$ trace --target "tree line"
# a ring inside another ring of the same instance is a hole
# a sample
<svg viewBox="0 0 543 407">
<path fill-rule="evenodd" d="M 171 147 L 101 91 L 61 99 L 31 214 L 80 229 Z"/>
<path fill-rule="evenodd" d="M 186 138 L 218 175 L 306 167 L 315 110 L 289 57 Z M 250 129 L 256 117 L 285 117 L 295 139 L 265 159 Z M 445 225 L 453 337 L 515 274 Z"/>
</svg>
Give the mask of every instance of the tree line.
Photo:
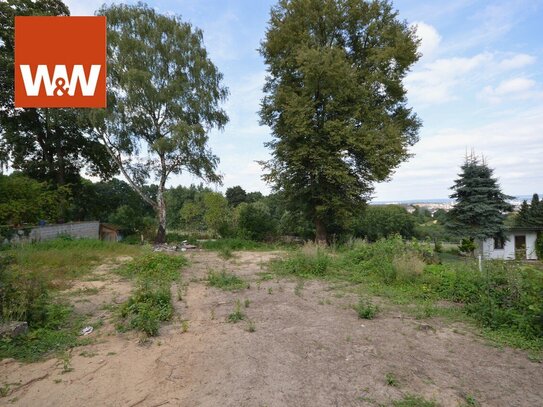
<svg viewBox="0 0 543 407">
<path fill-rule="evenodd" d="M 398 13 L 388 1 L 321 0 L 280 0 L 271 10 L 268 26 L 260 50 L 268 69 L 260 115 L 262 123 L 270 127 L 273 139 L 267 144 L 273 158 L 263 164 L 266 177 L 292 216 L 298 216 L 302 225 L 310 224 L 316 240 L 323 243 L 351 229 L 352 218 L 362 214 L 376 182 L 387 180 L 398 165 L 409 157 L 408 148 L 416 142 L 420 121 L 408 105 L 403 80 L 412 65 L 420 57 L 415 29 L 399 18 Z M 229 95 L 221 73 L 204 48 L 202 31 L 175 15 L 164 15 L 142 3 L 135 5 L 117 4 L 101 7 L 95 14 L 107 16 L 108 109 L 15 109 L 13 105 L 14 53 L 14 17 L 18 15 L 68 16 L 70 9 L 60 0 L 8 0 L 0 4 L 0 17 L 3 29 L 0 33 L 0 123 L 1 129 L 0 162 L 41 183 L 65 195 L 67 186 L 74 202 L 88 186 L 81 176 L 82 171 L 106 181 L 119 174 L 143 202 L 142 207 L 151 208 L 156 224 L 156 242 L 164 242 L 169 224 L 166 185 L 172 174 L 189 173 L 208 183 L 220 184 L 219 159 L 208 147 L 208 133 L 213 128 L 223 129 L 229 120 L 221 105 Z M 222 206 L 219 196 L 206 195 L 194 204 L 210 209 Z M 184 221 L 199 223 L 201 217 L 194 205 L 183 208 Z M 69 219 L 74 208 L 59 196 L 58 218 Z M 267 211 L 259 202 L 244 203 L 260 216 Z M 225 225 L 214 224 L 213 228 L 224 229 Z"/>
</svg>

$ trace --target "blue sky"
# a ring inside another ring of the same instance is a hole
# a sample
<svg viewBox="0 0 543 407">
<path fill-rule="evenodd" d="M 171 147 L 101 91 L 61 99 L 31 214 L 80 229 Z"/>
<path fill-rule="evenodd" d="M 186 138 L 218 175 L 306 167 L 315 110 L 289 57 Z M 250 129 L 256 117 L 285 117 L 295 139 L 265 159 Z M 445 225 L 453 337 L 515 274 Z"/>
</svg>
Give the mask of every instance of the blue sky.
<svg viewBox="0 0 543 407">
<path fill-rule="evenodd" d="M 413 157 L 399 167 L 389 182 L 377 184 L 374 196 L 376 200 L 399 200 L 433 198 L 446 198 L 466 151 L 474 150 L 485 156 L 499 178 L 504 192 L 515 196 L 543 192 L 543 27 L 543 1 L 529 0 L 501 1 L 474 1 L 470 0 L 440 1 L 398 0 L 393 3 L 404 20 L 417 25 L 423 56 L 406 79 L 409 102 L 423 121 L 419 142 L 412 150 Z M 231 119 L 224 131 L 211 133 L 210 146 L 221 159 L 220 171 L 224 176 L 224 186 L 219 189 L 240 185 L 249 191 L 269 192 L 269 188 L 261 179 L 262 171 L 255 161 L 268 159 L 269 153 L 262 143 L 271 139 L 269 129 L 259 125 L 258 111 L 266 69 L 257 49 L 265 31 L 270 8 L 274 1 L 230 0 L 178 0 L 147 2 L 161 12 L 178 14 L 203 30 L 205 43 L 212 59 L 224 75 L 231 94 L 225 107 Z M 91 15 L 104 1 L 68 0 L 72 15 Z M 199 181 L 188 176 L 173 177 L 169 185 L 188 184 Z"/>
</svg>

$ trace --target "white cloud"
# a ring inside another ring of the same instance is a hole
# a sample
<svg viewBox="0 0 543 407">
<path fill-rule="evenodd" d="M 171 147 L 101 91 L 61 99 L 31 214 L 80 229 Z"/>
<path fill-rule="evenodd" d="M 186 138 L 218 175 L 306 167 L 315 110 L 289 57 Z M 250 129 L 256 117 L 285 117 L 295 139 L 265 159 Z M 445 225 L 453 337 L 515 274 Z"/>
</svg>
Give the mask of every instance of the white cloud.
<svg viewBox="0 0 543 407">
<path fill-rule="evenodd" d="M 105 3 L 109 3 L 108 1 L 102 0 L 88 0 L 84 1 L 78 0 L 65 0 L 65 3 L 68 7 L 72 16 L 91 16 Z"/>
<path fill-rule="evenodd" d="M 487 83 L 481 95 L 495 102 L 495 92 L 511 93 L 515 89 L 522 90 L 527 87 L 533 87 L 535 82 L 521 78 L 510 81 L 504 81 L 495 88 L 490 84 L 495 80 L 509 71 L 514 71 L 531 64 L 535 61 L 535 57 L 527 54 L 509 54 L 506 58 L 497 53 L 483 52 L 470 57 L 462 57 L 442 58 L 429 62 L 424 62 L 414 71 L 407 76 L 406 83 L 410 100 L 415 103 L 426 104 L 444 103 L 458 99 L 460 95 L 464 94 L 472 88 L 480 88 L 481 84 Z"/>
<path fill-rule="evenodd" d="M 407 76 L 406 81 L 410 100 L 423 103 L 441 103 L 453 100 L 457 97 L 453 91 L 460 82 L 464 82 L 466 76 L 476 69 L 489 64 L 493 57 L 491 53 L 483 53 L 470 57 L 459 57 L 444 59 L 439 59 L 430 63 L 425 64 L 419 69 Z"/>
<path fill-rule="evenodd" d="M 543 171 L 543 162 L 540 158 L 543 154 L 543 144 L 540 139 L 543 132 L 543 105 L 539 105 L 521 114 L 504 117 L 491 123 L 466 130 L 452 129 L 443 129 L 433 132 L 423 129 L 420 142 L 413 147 L 414 157 L 402 165 L 391 182 L 378 185 L 376 189 L 376 200 L 394 200 L 428 198 L 446 198 L 450 193 L 449 188 L 456 177 L 465 154 L 473 149 L 478 154 L 484 154 L 500 181 L 505 193 L 516 195 L 529 194 L 543 191 L 543 179 L 540 175 Z"/>
<path fill-rule="evenodd" d="M 509 58 L 503 59 L 498 65 L 501 69 L 506 70 L 510 70 L 522 68 L 526 66 L 534 63 L 536 59 L 534 56 L 526 54 L 517 54 Z"/>
<path fill-rule="evenodd" d="M 421 41 L 419 48 L 419 52 L 422 53 L 422 57 L 425 60 L 430 60 L 437 52 L 442 39 L 442 38 L 438 32 L 433 26 L 423 22 L 416 22 L 411 25 L 416 26 L 416 30 L 417 36 Z"/>
<path fill-rule="evenodd" d="M 479 95 L 483 100 L 486 100 L 492 103 L 499 103 L 506 99 L 523 100 L 541 96 L 541 93 L 537 91 L 537 83 L 533 80 L 522 77 L 518 77 L 502 81 L 495 87 L 489 86 L 484 87 L 482 91 Z"/>
</svg>

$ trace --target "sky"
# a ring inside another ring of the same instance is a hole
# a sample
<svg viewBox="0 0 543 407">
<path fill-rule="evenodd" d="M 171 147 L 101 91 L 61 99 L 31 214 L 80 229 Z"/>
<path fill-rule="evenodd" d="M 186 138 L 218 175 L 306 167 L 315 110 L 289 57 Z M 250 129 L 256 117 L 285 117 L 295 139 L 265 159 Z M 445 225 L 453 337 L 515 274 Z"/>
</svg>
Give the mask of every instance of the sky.
<svg viewBox="0 0 543 407">
<path fill-rule="evenodd" d="M 420 140 L 410 151 L 413 156 L 396 170 L 389 181 L 375 185 L 374 201 L 390 201 L 447 198 L 467 151 L 482 154 L 495 172 L 505 193 L 516 196 L 543 192 L 543 32 L 543 0 L 486 1 L 464 0 L 445 1 L 397 0 L 393 3 L 401 18 L 416 26 L 421 45 L 422 58 L 415 64 L 405 80 L 410 105 L 422 120 L 423 126 L 419 132 Z M 276 2 L 265 0 L 156 0 L 147 3 L 161 13 L 178 15 L 203 30 L 205 45 L 212 60 L 224 75 L 224 82 L 231 92 L 224 106 L 231 120 L 223 131 L 213 131 L 210 135 L 210 147 L 220 159 L 219 172 L 224 176 L 224 186 L 214 186 L 219 191 L 238 184 L 248 191 L 270 192 L 270 187 L 261 178 L 263 172 L 256 161 L 269 159 L 270 153 L 263 144 L 271 139 L 270 129 L 259 125 L 258 112 L 266 70 L 263 60 L 257 50 L 266 30 L 270 7 Z M 66 0 L 72 15 L 93 15 L 104 0 Z M 184 174 L 170 179 L 169 186 L 199 184 L 198 179 Z"/>
</svg>

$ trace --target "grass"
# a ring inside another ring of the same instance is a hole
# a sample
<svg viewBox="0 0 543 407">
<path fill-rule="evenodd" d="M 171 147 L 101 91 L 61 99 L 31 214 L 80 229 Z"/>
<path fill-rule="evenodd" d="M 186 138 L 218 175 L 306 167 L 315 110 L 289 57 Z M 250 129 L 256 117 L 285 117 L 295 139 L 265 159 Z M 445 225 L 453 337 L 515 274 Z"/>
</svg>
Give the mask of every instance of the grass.
<svg viewBox="0 0 543 407">
<path fill-rule="evenodd" d="M 209 250 L 218 251 L 222 253 L 229 253 L 242 250 L 247 251 L 265 251 L 290 248 L 291 246 L 283 244 L 276 244 L 260 242 L 238 238 L 224 238 L 222 239 L 206 241 L 202 243 L 202 248 Z"/>
<path fill-rule="evenodd" d="M 543 271 L 534 266 L 515 262 L 485 261 L 484 268 L 485 272 L 481 274 L 474 259 L 464 259 L 438 264 L 439 260 L 430 244 L 418 242 L 405 242 L 398 238 L 392 238 L 373 243 L 357 241 L 342 247 L 324 248 L 309 244 L 299 250 L 290 252 L 284 258 L 271 261 L 268 270 L 277 275 L 297 277 L 301 279 L 316 278 L 350 285 L 350 290 L 364 297 L 379 296 L 417 318 L 422 319 L 437 317 L 453 321 L 461 321 L 477 326 L 482 336 L 496 343 L 539 352 L 543 349 Z M 354 306 L 361 318 L 373 318 L 378 311 L 367 299 Z"/>
<path fill-rule="evenodd" d="M 408 395 L 403 398 L 404 399 L 393 401 L 391 406 L 398 407 L 440 407 L 435 401 L 429 401 L 420 396 L 412 395 Z"/>
<path fill-rule="evenodd" d="M 233 274 L 227 272 L 224 270 L 220 272 L 210 271 L 208 275 L 208 282 L 210 286 L 218 288 L 229 291 L 239 290 L 244 289 L 248 287 L 248 283 L 239 277 Z"/>
<path fill-rule="evenodd" d="M 65 281 L 79 277 L 89 272 L 99 263 L 107 259 L 113 259 L 119 256 L 139 256 L 142 252 L 142 247 L 90 239 L 71 240 L 67 239 L 57 239 L 33 244 L 27 244 L 11 248 L 3 251 L 3 255 L 12 256 L 15 260 L 13 267 L 20 273 L 38 272 L 44 275 L 50 283 L 54 281 Z"/>
<path fill-rule="evenodd" d="M 120 307 L 117 328 L 121 332 L 131 329 L 138 330 L 149 336 L 157 336 L 162 322 L 170 320 L 174 312 L 170 287 L 173 282 L 181 280 L 180 270 L 188 263 L 183 256 L 160 253 L 154 253 L 142 257 L 128 264 L 118 271 L 121 275 L 136 279 L 136 290 L 128 300 Z"/>
<path fill-rule="evenodd" d="M 74 313 L 73 308 L 60 300 L 63 296 L 59 295 L 58 290 L 69 287 L 73 279 L 81 277 L 105 259 L 113 259 L 122 255 L 137 257 L 142 253 L 142 248 L 115 243 L 111 243 L 94 240 L 74 240 L 62 238 L 56 240 L 5 248 L 0 253 L 0 318 L 5 321 L 26 321 L 29 325 L 29 334 L 13 338 L 0 339 L 0 358 L 14 358 L 28 363 L 63 353 L 74 347 L 90 343 L 92 339 L 79 337 L 79 331 L 85 324 L 84 318 Z M 79 295 L 95 294 L 96 289 L 89 289 L 72 294 Z"/>
<path fill-rule="evenodd" d="M 83 319 L 74 314 L 72 307 L 59 303 L 45 304 L 45 315 L 42 322 L 34 324 L 27 335 L 22 335 L 13 339 L 7 338 L 0 340 L 0 359 L 5 358 L 12 358 L 26 362 L 35 362 L 47 357 L 63 354 L 68 350 L 78 346 L 89 344 L 92 340 L 89 338 L 82 338 L 78 336 L 80 329 L 85 325 Z"/>
</svg>

